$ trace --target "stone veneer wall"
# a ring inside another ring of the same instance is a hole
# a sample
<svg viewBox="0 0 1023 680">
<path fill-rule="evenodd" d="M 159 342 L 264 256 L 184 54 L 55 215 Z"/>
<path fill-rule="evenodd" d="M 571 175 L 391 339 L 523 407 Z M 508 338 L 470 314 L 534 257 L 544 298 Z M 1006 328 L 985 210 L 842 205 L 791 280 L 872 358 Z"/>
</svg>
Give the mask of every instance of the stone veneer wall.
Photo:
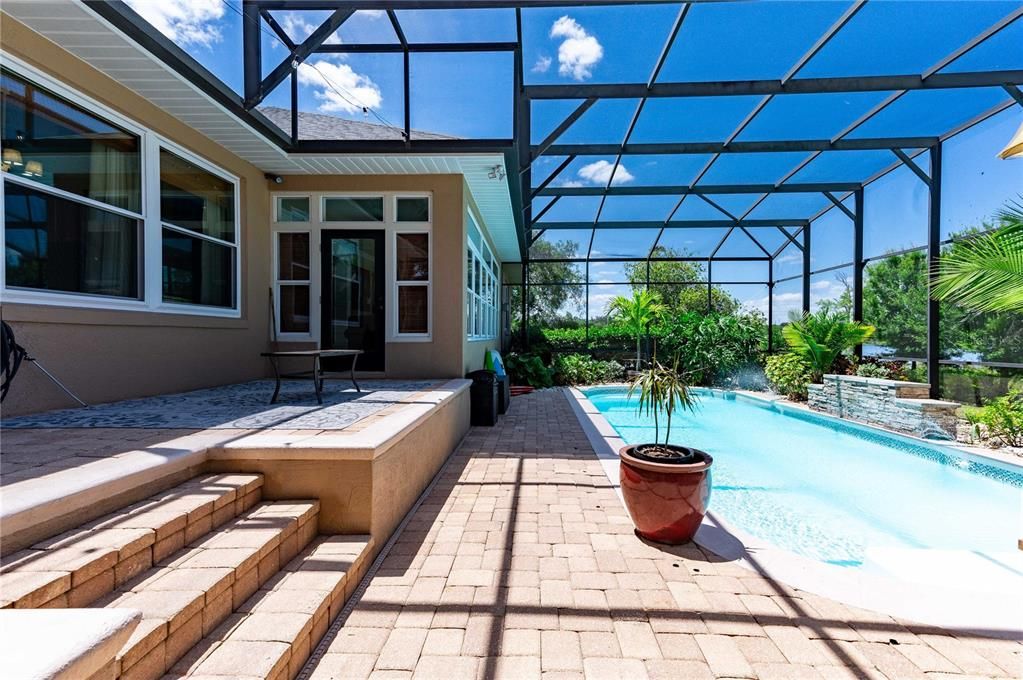
<svg viewBox="0 0 1023 680">
<path fill-rule="evenodd" d="M 929 399 L 929 384 L 841 375 L 825 375 L 822 385 L 809 385 L 808 404 L 813 409 L 841 417 L 882 426 L 889 429 L 919 437 L 956 439 L 958 403 Z"/>
</svg>

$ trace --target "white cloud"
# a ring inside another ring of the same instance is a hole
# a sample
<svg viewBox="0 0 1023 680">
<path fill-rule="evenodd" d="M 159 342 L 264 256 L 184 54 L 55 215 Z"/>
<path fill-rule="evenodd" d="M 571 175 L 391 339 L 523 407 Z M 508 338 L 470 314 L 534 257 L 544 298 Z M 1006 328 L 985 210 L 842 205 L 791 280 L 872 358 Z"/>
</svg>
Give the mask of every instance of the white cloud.
<svg viewBox="0 0 1023 680">
<path fill-rule="evenodd" d="M 176 44 L 184 46 L 192 44 L 209 47 L 222 40 L 221 28 L 216 24 L 224 15 L 224 3 L 220 0 L 126 0 L 127 4 L 144 19 Z"/>
<path fill-rule="evenodd" d="M 565 38 L 558 49 L 559 75 L 568 76 L 580 81 L 592 76 L 592 68 L 603 58 L 603 47 L 595 36 L 590 35 L 581 25 L 572 18 L 566 15 L 555 21 L 550 31 L 550 38 Z"/>
<path fill-rule="evenodd" d="M 308 22 L 302 14 L 295 12 L 288 12 L 277 17 L 284 31 L 296 42 L 300 42 L 306 39 L 315 29 L 319 27 L 318 23 Z M 341 39 L 336 31 L 324 40 L 324 44 L 341 44 Z"/>
<path fill-rule="evenodd" d="M 584 186 L 583 182 L 576 180 L 565 180 L 560 182 L 559 186 L 566 188 L 579 188 Z"/>
<path fill-rule="evenodd" d="M 318 88 L 314 96 L 322 102 L 317 109 L 323 112 L 332 112 L 357 113 L 364 107 L 377 110 L 382 104 L 382 95 L 378 86 L 367 76 L 357 73 L 347 64 L 321 60 L 313 64 L 304 63 L 299 66 L 298 75 L 300 84 Z M 340 93 L 323 81 L 325 77 Z"/>
<path fill-rule="evenodd" d="M 359 10 L 357 13 L 360 15 L 370 19 L 377 19 L 382 18 L 386 14 L 385 10 L 370 10 L 367 9 L 363 10 Z"/>
<path fill-rule="evenodd" d="M 602 159 L 581 167 L 577 173 L 579 177 L 594 184 L 603 185 L 607 185 L 615 166 L 611 163 Z M 633 180 L 634 176 L 627 170 L 623 164 L 619 164 L 611 184 L 615 185 L 629 182 Z"/>
<path fill-rule="evenodd" d="M 531 71 L 535 73 L 546 73 L 549 69 L 552 63 L 552 57 L 545 55 L 539 55 Z"/>
</svg>

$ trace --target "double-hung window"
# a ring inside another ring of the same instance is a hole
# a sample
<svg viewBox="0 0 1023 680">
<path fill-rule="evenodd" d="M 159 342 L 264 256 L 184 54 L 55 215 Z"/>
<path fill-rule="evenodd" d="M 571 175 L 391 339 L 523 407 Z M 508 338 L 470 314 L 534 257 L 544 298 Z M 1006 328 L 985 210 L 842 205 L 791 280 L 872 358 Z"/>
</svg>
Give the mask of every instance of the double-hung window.
<svg viewBox="0 0 1023 680">
<path fill-rule="evenodd" d="M 430 294 L 431 280 L 431 265 L 430 198 L 425 196 L 400 197 L 395 197 L 395 231 L 394 249 L 395 257 L 395 337 L 400 338 L 429 338 L 431 330 Z M 417 230 L 413 230 L 412 223 L 421 225 Z"/>
<path fill-rule="evenodd" d="M 238 308 L 239 248 L 237 222 L 237 180 L 149 132 L 56 83 L 44 86 L 50 80 L 41 73 L 27 77 L 20 72 L 34 73 L 29 66 L 18 66 L 18 72 L 2 69 L 0 88 L 4 246 L 3 286 L 8 299 L 17 302 L 184 313 L 236 315 Z"/>
<path fill-rule="evenodd" d="M 499 265 L 471 214 L 468 218 L 468 227 L 466 258 L 466 319 L 467 337 L 471 340 L 482 340 L 496 338 L 497 332 L 499 307 L 498 298 L 500 288 L 498 278 Z"/>
</svg>

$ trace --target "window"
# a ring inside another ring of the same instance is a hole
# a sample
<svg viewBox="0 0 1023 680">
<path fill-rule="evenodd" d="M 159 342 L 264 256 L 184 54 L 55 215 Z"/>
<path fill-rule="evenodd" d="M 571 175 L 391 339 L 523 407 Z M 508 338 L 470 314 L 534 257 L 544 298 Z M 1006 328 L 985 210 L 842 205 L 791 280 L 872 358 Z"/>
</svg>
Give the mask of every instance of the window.
<svg viewBox="0 0 1023 680">
<path fill-rule="evenodd" d="M 276 286 L 279 303 L 279 329 L 282 334 L 294 333 L 304 335 L 311 334 L 310 315 L 310 288 L 311 284 L 310 249 L 310 232 L 278 232 L 277 237 L 277 253 Z"/>
<path fill-rule="evenodd" d="M 26 303 L 230 316 L 238 315 L 238 280 L 237 181 L 129 121 L 13 59 L 20 74 L 4 69 L 0 73 L 0 91 L 4 230 L 4 294 L 7 300 Z"/>
<path fill-rule="evenodd" d="M 323 222 L 382 222 L 384 218 L 383 212 L 384 204 L 383 197 L 328 197 L 323 199 Z"/>
<path fill-rule="evenodd" d="M 310 201 L 309 197 L 290 197 L 281 196 L 276 199 L 277 210 L 276 215 L 276 222 L 295 222 L 306 223 L 310 221 Z"/>
<path fill-rule="evenodd" d="M 467 289 L 466 296 L 466 321 L 467 335 L 470 340 L 480 340 L 494 338 L 497 333 L 499 306 L 498 297 L 500 288 L 497 277 L 497 262 L 484 239 L 475 221 L 470 214 L 466 262 Z"/>
<path fill-rule="evenodd" d="M 233 308 L 235 304 L 235 262 L 236 258 L 235 199 L 233 183 L 161 147 L 159 154 L 160 166 L 160 211 L 162 228 L 162 288 L 164 302 Z"/>
<path fill-rule="evenodd" d="M 4 224 L 6 286 L 13 288 L 138 300 L 143 296 L 140 285 L 142 236 L 140 161 L 140 137 L 87 112 L 68 101 L 4 69 L 0 78 L 0 107 L 2 111 L 2 147 L 5 219 Z"/>
<path fill-rule="evenodd" d="M 427 197 L 400 197 L 396 199 L 396 221 L 401 222 L 430 222 L 430 199 Z"/>
<path fill-rule="evenodd" d="M 428 335 L 430 331 L 429 319 L 430 257 L 430 235 L 427 231 L 413 233 L 396 233 L 395 238 L 395 277 L 397 322 L 396 327 L 396 335 Z"/>
</svg>

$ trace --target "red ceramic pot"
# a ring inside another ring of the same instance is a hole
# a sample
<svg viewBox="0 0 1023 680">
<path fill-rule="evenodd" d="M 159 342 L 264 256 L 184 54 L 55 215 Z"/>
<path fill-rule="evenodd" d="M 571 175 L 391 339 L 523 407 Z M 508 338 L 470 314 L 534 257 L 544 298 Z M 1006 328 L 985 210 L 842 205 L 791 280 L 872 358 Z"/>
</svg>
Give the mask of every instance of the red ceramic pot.
<svg viewBox="0 0 1023 680">
<path fill-rule="evenodd" d="M 675 464 L 649 461 L 633 456 L 634 445 L 620 449 L 620 479 L 623 498 L 639 535 L 653 542 L 676 545 L 691 541 L 706 513 L 710 498 L 712 457 L 702 451 L 687 449 L 698 456 L 698 462 Z"/>
</svg>

